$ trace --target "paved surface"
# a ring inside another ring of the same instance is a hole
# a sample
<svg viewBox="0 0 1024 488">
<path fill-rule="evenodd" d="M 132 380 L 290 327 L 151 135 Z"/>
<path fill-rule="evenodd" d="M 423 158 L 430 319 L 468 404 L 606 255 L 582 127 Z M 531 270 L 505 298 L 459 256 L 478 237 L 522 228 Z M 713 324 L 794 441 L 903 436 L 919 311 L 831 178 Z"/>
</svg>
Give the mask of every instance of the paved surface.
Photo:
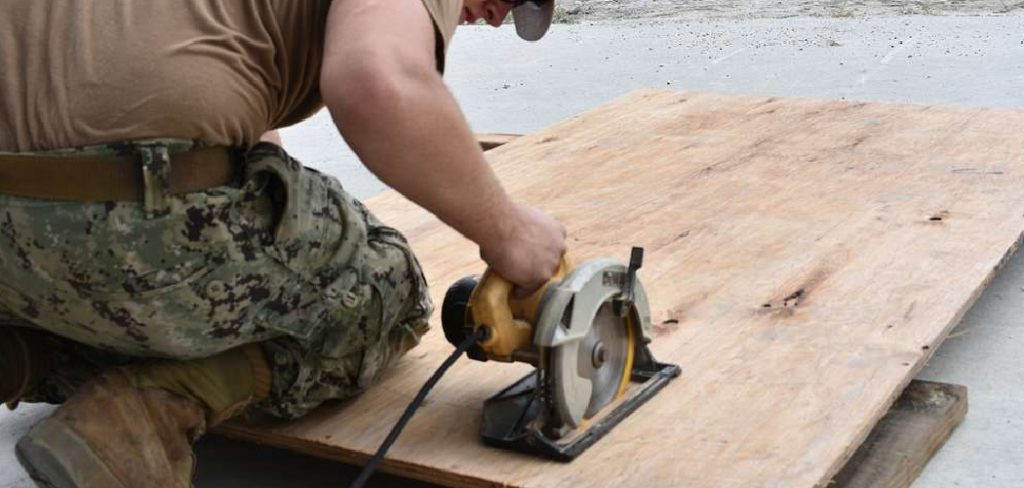
<svg viewBox="0 0 1024 488">
<path fill-rule="evenodd" d="M 1024 16 L 950 17 L 911 16 L 858 18 L 842 15 L 833 17 L 702 21 L 680 20 L 558 25 L 542 43 L 526 44 L 515 40 L 510 28 L 463 27 L 452 47 L 448 80 L 477 132 L 531 132 L 639 87 L 660 87 L 755 94 L 974 106 L 1024 107 Z M 1024 486 L 1024 451 L 1018 441 L 1024 437 L 1024 393 L 1016 386 L 1024 380 L 1024 361 L 1018 359 L 1024 346 L 1024 254 L 1014 257 L 934 357 L 921 378 L 968 385 L 971 405 L 967 418 L 919 479 L 915 488 Z M 339 486 L 351 479 L 353 470 L 333 463 L 220 439 L 206 439 L 199 447 L 200 468 L 197 487 Z M 284 132 L 286 147 L 302 161 L 339 177 L 353 193 L 364 198 L 384 189 L 358 163 L 331 128 L 326 114 Z M 50 408 L 26 405 L 11 413 L 0 409 L 0 488 L 30 486 L 12 455 L 13 441 Z M 408 482 L 380 477 L 381 486 L 410 486 Z"/>
<path fill-rule="evenodd" d="M 888 15 L 977 15 L 1011 13 L 1024 11 L 1024 2 L 1017 0 L 842 0 L 659 0 L 556 0 L 556 19 L 566 22 L 575 22 L 599 19 L 612 20 L 643 18 L 680 18 L 723 19 L 778 18 L 801 16 L 848 18 Z"/>
</svg>

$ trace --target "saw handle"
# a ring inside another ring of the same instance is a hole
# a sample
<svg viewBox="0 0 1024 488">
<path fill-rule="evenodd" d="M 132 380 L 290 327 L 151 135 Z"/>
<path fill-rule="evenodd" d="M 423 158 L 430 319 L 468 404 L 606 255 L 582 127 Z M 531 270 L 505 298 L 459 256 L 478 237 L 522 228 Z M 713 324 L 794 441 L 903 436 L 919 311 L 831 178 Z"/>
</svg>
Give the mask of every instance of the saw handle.
<svg viewBox="0 0 1024 488">
<path fill-rule="evenodd" d="M 571 259 L 564 253 L 556 271 L 550 280 L 526 297 L 518 298 L 513 296 L 514 287 L 512 283 L 489 268 L 484 273 L 470 300 L 470 308 L 475 326 L 474 331 L 486 326 L 487 331 L 479 346 L 486 352 L 489 358 L 501 361 L 512 362 L 514 351 L 532 348 L 534 327 L 540 302 L 548 286 L 563 279 L 572 268 Z"/>
</svg>

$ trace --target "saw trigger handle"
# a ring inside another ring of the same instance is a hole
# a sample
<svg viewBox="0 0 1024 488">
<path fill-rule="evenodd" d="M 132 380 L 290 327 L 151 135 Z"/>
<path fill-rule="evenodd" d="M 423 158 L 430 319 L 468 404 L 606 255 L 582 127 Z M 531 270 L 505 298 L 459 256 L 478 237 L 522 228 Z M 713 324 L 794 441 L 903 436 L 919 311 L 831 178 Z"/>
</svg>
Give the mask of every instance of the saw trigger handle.
<svg viewBox="0 0 1024 488">
<path fill-rule="evenodd" d="M 540 302 L 547 287 L 553 283 L 559 282 L 572 268 L 570 259 L 564 253 L 555 273 L 549 281 L 526 297 L 518 298 L 513 296 L 514 284 L 490 269 L 485 272 L 470 301 L 470 311 L 476 328 L 484 327 L 488 329 L 484 339 L 480 343 L 481 348 L 487 352 L 489 358 L 501 361 L 514 361 L 513 354 L 518 351 L 532 348 L 534 327 Z"/>
</svg>

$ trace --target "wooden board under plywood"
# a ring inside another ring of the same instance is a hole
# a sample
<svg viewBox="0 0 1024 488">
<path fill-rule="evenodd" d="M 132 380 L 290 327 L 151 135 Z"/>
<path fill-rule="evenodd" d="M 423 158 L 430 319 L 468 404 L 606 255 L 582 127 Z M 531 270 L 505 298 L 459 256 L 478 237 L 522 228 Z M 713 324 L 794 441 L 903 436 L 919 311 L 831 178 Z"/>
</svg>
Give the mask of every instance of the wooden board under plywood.
<svg viewBox="0 0 1024 488">
<path fill-rule="evenodd" d="M 821 486 L 831 480 L 1016 247 L 1024 224 L 1024 111 L 929 107 L 642 90 L 487 153 L 511 194 L 549 210 L 568 226 L 572 251 L 578 259 L 611 256 L 625 260 L 632 245 L 648 250 L 641 278 L 649 295 L 655 322 L 654 354 L 661 360 L 681 364 L 684 374 L 572 464 L 561 464 L 482 446 L 476 436 L 482 401 L 529 370 L 529 366 L 463 361 L 446 376 L 389 454 L 382 469 L 406 476 L 458 486 Z M 328 406 L 295 423 L 254 427 L 233 425 L 224 430 L 231 435 L 351 462 L 366 462 L 413 394 L 450 350 L 436 322 L 432 333 L 376 387 L 354 401 Z M 474 245 L 394 193 L 371 199 L 370 208 L 409 237 L 427 273 L 438 306 L 450 282 L 482 269 Z"/>
<path fill-rule="evenodd" d="M 918 476 L 935 453 L 946 441 L 965 416 L 968 410 L 967 387 L 958 385 L 915 380 L 910 383 L 887 413 L 876 425 L 868 437 L 834 479 L 833 488 L 908 488 Z"/>
<path fill-rule="evenodd" d="M 480 145 L 482 150 L 487 151 L 496 148 L 513 141 L 521 136 L 520 134 L 500 133 L 483 133 L 481 134 L 476 134 L 477 141 Z"/>
</svg>

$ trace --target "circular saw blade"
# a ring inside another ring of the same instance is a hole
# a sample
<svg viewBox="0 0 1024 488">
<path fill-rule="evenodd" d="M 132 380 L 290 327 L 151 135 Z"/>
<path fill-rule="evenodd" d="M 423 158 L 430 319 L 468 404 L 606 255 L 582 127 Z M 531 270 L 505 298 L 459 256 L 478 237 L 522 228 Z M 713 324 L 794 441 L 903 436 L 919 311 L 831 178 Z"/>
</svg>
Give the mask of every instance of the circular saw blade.
<svg viewBox="0 0 1024 488">
<path fill-rule="evenodd" d="M 609 300 L 600 306 L 592 320 L 590 328 L 582 340 L 552 350 L 552 370 L 551 387 L 554 393 L 555 407 L 564 425 L 576 428 L 624 393 L 632 367 L 632 358 L 635 345 L 635 334 L 628 319 L 618 316 Z"/>
</svg>

